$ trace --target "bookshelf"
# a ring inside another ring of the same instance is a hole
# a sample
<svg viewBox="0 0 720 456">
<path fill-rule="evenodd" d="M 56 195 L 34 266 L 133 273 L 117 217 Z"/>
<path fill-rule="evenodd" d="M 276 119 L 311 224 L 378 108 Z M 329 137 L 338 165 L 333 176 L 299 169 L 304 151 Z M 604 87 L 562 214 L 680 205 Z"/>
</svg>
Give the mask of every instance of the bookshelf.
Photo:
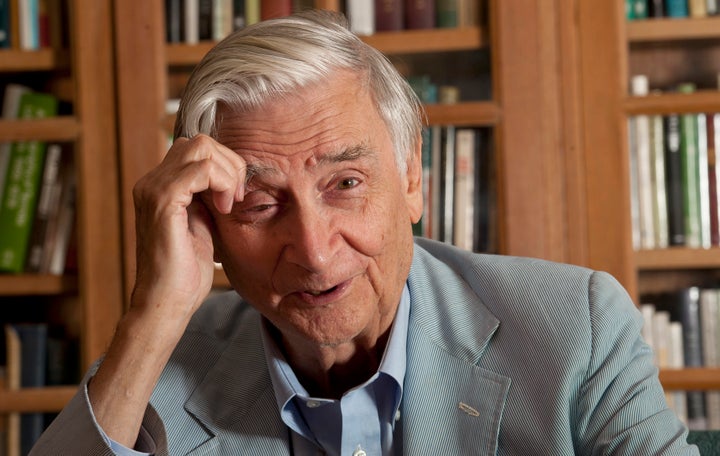
<svg viewBox="0 0 720 456">
<path fill-rule="evenodd" d="M 582 118 L 582 146 L 585 152 L 588 266 L 609 271 L 622 282 L 638 304 L 644 295 L 675 290 L 694 285 L 716 284 L 720 276 L 720 250 L 717 246 L 707 249 L 677 247 L 635 251 L 632 245 L 632 224 L 630 210 L 630 174 L 627 118 L 640 114 L 654 114 L 720 112 L 720 92 L 711 89 L 710 63 L 720 55 L 720 17 L 656 19 L 626 21 L 623 1 L 616 1 L 606 5 L 584 0 L 578 7 L 579 43 L 582 55 L 593 57 L 580 60 L 579 94 L 583 101 Z M 720 368 L 688 368 L 675 370 L 661 370 L 660 379 L 667 390 L 720 390 Z M 669 87 L 685 80 L 697 82 L 701 89 L 692 94 L 663 93 L 644 97 L 629 97 L 629 79 L 634 74 L 648 74 L 651 87 Z"/>
<path fill-rule="evenodd" d="M 3 83 L 16 82 L 27 84 L 38 90 L 51 92 L 72 105 L 72 114 L 43 120 L 0 121 L 0 140 L 7 141 L 34 139 L 71 143 L 77 172 L 78 190 L 76 217 L 78 270 L 76 274 L 62 276 L 40 275 L 0 275 L 0 306 L 13 305 L 19 298 L 40 310 L 67 307 L 72 321 L 65 322 L 80 336 L 80 366 L 83 371 L 103 353 L 123 308 L 118 184 L 113 62 L 111 0 L 67 0 L 68 23 L 62 25 L 67 28 L 69 49 L 46 48 L 36 51 L 0 50 L 0 78 Z M 77 387 L 69 386 L 26 389 L 16 391 L 0 390 L 0 412 L 60 411 Z"/>
<path fill-rule="evenodd" d="M 486 98 L 459 103 L 451 106 L 427 105 L 430 124 L 474 126 L 492 129 L 496 157 L 498 250 L 503 253 L 531 256 L 583 264 L 585 257 L 585 238 L 573 234 L 583 209 L 581 197 L 566 198 L 567 188 L 580 189 L 581 155 L 577 146 L 564 151 L 563 144 L 576 141 L 575 135 L 565 135 L 566 126 L 572 123 L 572 110 L 577 109 L 577 100 L 564 101 L 562 82 L 574 74 L 570 65 L 558 72 L 556 65 L 562 55 L 573 46 L 572 15 L 562 10 L 549 9 L 540 2 L 515 3 L 491 0 L 487 2 L 486 22 L 474 27 L 376 33 L 363 39 L 393 58 L 429 54 L 441 56 L 459 52 L 489 52 L 491 95 Z M 115 2 L 118 73 L 118 95 L 122 210 L 126 285 L 125 292 L 128 297 L 134 274 L 134 234 L 131 190 L 137 179 L 159 162 L 166 149 L 174 118 L 165 114 L 165 99 L 179 95 L 190 70 L 213 45 L 209 41 L 191 45 L 165 43 L 163 2 L 145 2 L 141 5 Z M 316 0 L 315 7 L 339 11 L 341 1 Z M 222 274 L 218 271 L 216 285 L 228 285 Z M 528 134 L 511 134 L 521 130 Z"/>
</svg>

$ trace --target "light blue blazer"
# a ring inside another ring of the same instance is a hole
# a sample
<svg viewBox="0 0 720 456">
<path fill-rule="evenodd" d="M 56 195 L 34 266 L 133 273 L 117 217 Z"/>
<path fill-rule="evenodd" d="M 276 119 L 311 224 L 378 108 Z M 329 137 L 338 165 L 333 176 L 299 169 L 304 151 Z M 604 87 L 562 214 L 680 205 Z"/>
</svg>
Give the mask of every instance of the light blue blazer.
<svg viewBox="0 0 720 456">
<path fill-rule="evenodd" d="M 402 452 L 407 455 L 659 455 L 698 454 L 696 447 L 685 445 L 686 429 L 667 408 L 649 347 L 640 338 L 641 317 L 626 293 L 611 276 L 582 268 L 533 259 L 472 254 L 435 242 L 417 239 L 408 283 L 411 299 L 406 375 L 401 406 Z M 260 338 L 260 315 L 232 292 L 211 298 L 197 313 L 162 376 L 147 411 L 143 426 L 156 442 L 158 455 L 291 455 L 289 432 L 279 416 Z M 33 454 L 112 455 L 98 431 L 83 387 L 38 443 Z"/>
</svg>

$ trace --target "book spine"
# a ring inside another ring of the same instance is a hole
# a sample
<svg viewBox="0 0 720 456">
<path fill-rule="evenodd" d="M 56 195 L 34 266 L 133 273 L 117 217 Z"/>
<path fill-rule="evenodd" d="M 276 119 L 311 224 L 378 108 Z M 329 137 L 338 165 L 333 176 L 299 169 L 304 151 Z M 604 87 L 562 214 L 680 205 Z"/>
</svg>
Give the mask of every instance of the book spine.
<svg viewBox="0 0 720 456">
<path fill-rule="evenodd" d="M 458 0 L 436 0 L 436 26 L 439 28 L 451 28 L 458 27 Z"/>
<path fill-rule="evenodd" d="M 375 31 L 375 0 L 346 0 L 346 8 L 350 29 L 354 33 L 358 35 L 372 35 Z"/>
<path fill-rule="evenodd" d="M 454 194 L 455 154 L 456 150 L 455 141 L 455 126 L 447 126 L 444 128 L 442 165 L 443 175 L 443 193 L 442 236 L 441 238 L 443 242 L 450 243 L 454 242 L 453 236 L 454 230 Z"/>
<path fill-rule="evenodd" d="M 665 0 L 665 9 L 667 17 L 673 17 L 677 18 L 688 17 L 688 5 L 687 0 Z"/>
<path fill-rule="evenodd" d="M 638 219 L 639 225 L 640 249 L 655 249 L 655 239 L 653 205 L 652 166 L 651 154 L 650 117 L 646 115 L 636 115 L 632 124 L 634 128 L 634 149 L 630 152 L 635 154 L 635 168 L 637 175 L 633 177 L 636 181 Z M 631 95 L 642 97 L 649 95 L 649 85 L 647 75 L 635 75 L 631 81 Z"/>
<path fill-rule="evenodd" d="M 40 141 L 21 141 L 12 144 L 3 198 L 0 204 L 0 270 L 7 272 L 18 273 L 24 270 L 27 249 L 36 206 L 45 154 L 45 143 Z M 50 95 L 28 92 L 21 95 L 18 118 L 40 118 L 52 116 L 57 113 L 57 99 Z"/>
<path fill-rule="evenodd" d="M 707 17 L 707 7 L 706 0 L 688 0 L 688 11 L 690 17 L 698 18 Z"/>
<path fill-rule="evenodd" d="M 198 0 L 198 37 L 200 41 L 208 41 L 213 39 L 213 6 L 214 0 Z"/>
<path fill-rule="evenodd" d="M 651 0 L 649 4 L 648 16 L 654 18 L 661 18 L 665 16 L 665 9 L 664 0 Z"/>
<path fill-rule="evenodd" d="M 665 160 L 663 119 L 661 115 L 654 115 L 650 117 L 651 137 L 652 183 L 654 229 L 655 235 L 655 244 L 656 248 L 667 248 L 669 244 L 668 214 L 667 199 Z"/>
<path fill-rule="evenodd" d="M 698 172 L 697 176 L 698 182 L 699 230 L 700 228 L 700 246 L 708 249 L 711 245 L 710 203 L 708 143 L 707 127 L 705 114 L 696 114 L 697 130 L 697 154 Z"/>
<path fill-rule="evenodd" d="M 649 15 L 648 10 L 648 0 L 633 0 L 633 19 L 647 19 Z"/>
<path fill-rule="evenodd" d="M 0 48 L 10 48 L 12 44 L 11 42 L 10 19 L 10 0 L 0 0 Z"/>
<path fill-rule="evenodd" d="M 233 0 L 233 29 L 234 31 L 242 29 L 246 26 L 246 7 L 245 0 Z"/>
<path fill-rule="evenodd" d="M 427 29 L 434 28 L 436 16 L 435 11 L 435 0 L 405 0 L 406 29 Z"/>
<path fill-rule="evenodd" d="M 261 20 L 269 19 L 287 16 L 292 13 L 292 0 L 263 0 L 261 3 Z"/>
<path fill-rule="evenodd" d="M 255 23 L 260 21 L 260 0 L 245 0 L 246 21 L 246 25 L 251 25 Z"/>
<path fill-rule="evenodd" d="M 184 0 L 165 0 L 166 33 L 166 41 L 169 43 L 179 43 L 183 41 L 183 23 L 184 19 L 183 10 L 183 6 Z"/>
<path fill-rule="evenodd" d="M 199 41 L 199 0 L 183 0 L 182 11 L 183 15 L 182 20 L 182 38 L 186 44 L 197 44 Z"/>
<path fill-rule="evenodd" d="M 375 27 L 376 31 L 395 31 L 402 30 L 404 26 L 404 10 L 403 5 L 404 0 L 375 0 Z"/>
<path fill-rule="evenodd" d="M 43 250 L 48 232 L 51 218 L 55 216 L 59 208 L 60 184 L 59 172 L 62 155 L 61 148 L 57 143 L 47 146 L 39 196 L 28 249 L 25 270 L 29 273 L 36 273 L 41 272 Z"/>
<path fill-rule="evenodd" d="M 665 117 L 665 128 L 666 178 L 668 205 L 669 239 L 670 245 L 679 246 L 685 245 L 684 199 L 682 181 L 682 159 L 680 149 L 680 114 L 670 114 Z"/>
<path fill-rule="evenodd" d="M 713 161 L 711 167 L 710 176 L 714 177 L 714 187 L 711 187 L 711 215 L 711 222 L 714 222 L 714 230 L 711 231 L 711 243 L 714 245 L 720 245 L 720 157 L 717 155 L 720 155 L 720 114 L 712 114 L 712 119 L 708 118 L 708 143 L 712 145 L 712 157 Z"/>
<path fill-rule="evenodd" d="M 700 292 L 699 287 L 690 287 L 681 292 L 679 304 L 680 319 L 683 329 L 684 362 L 686 367 L 703 367 L 703 353 L 699 306 Z M 706 422 L 705 397 L 703 392 L 697 391 L 687 391 L 688 424 L 691 429 L 706 429 Z"/>
<path fill-rule="evenodd" d="M 474 241 L 475 216 L 474 212 L 475 204 L 475 153 L 476 143 L 475 130 L 463 128 L 456 131 L 456 146 L 454 178 L 454 232 L 453 237 L 455 246 L 472 252 Z"/>
<path fill-rule="evenodd" d="M 215 41 L 219 41 L 226 37 L 231 32 L 233 19 L 232 14 L 232 0 L 213 0 L 212 5 L 212 39 Z"/>
<path fill-rule="evenodd" d="M 430 205 L 431 210 L 430 223 L 430 230 L 431 238 L 437 240 L 441 240 L 442 226 L 442 221 L 443 181 L 442 177 L 443 173 L 442 166 L 442 149 L 443 127 L 436 125 L 431 127 L 431 138 L 432 142 L 431 153 L 431 158 L 432 166 L 431 170 L 430 191 L 431 198 Z"/>
<path fill-rule="evenodd" d="M 720 6 L 718 0 L 707 0 L 706 3 L 706 7 L 707 13 L 709 16 L 714 15 L 718 15 L 720 12 Z"/>
</svg>

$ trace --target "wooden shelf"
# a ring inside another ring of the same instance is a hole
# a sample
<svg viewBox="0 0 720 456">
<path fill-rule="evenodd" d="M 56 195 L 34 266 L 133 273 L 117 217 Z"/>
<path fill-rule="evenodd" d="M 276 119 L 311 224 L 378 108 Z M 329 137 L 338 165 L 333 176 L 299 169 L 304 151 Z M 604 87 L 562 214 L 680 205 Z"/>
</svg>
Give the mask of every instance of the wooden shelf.
<svg viewBox="0 0 720 456">
<path fill-rule="evenodd" d="M 481 28 L 477 27 L 419 30 L 378 33 L 371 36 L 362 36 L 362 40 L 386 54 L 401 54 L 424 53 L 476 50 L 487 45 L 487 41 Z M 195 66 L 202 58 L 216 43 L 212 42 L 202 42 L 194 45 L 178 44 L 167 44 L 166 49 L 167 62 L 169 66 Z"/>
<path fill-rule="evenodd" d="M 0 414 L 11 412 L 57 412 L 61 410 L 75 394 L 77 390 L 77 386 L 52 386 L 54 387 L 34 388 L 28 388 L 12 391 L 4 390 L 0 390 Z"/>
<path fill-rule="evenodd" d="M 45 295 L 58 295 L 67 293 L 76 292 L 78 288 L 78 280 L 76 276 L 41 275 L 27 274 L 2 274 L 0 277 L 0 290 L 2 290 L 2 296 L 15 296 L 30 295 L 34 296 Z"/>
<path fill-rule="evenodd" d="M 720 368 L 687 368 L 683 369 L 662 369 L 659 373 L 659 378 L 665 390 L 720 390 Z"/>
<path fill-rule="evenodd" d="M 81 127 L 77 119 L 71 116 L 60 116 L 51 118 L 38 120 L 0 120 L 0 138 L 5 141 L 39 140 L 48 141 L 75 141 L 80 135 Z"/>
<path fill-rule="evenodd" d="M 627 23 L 627 38 L 630 43 L 647 42 L 692 40 L 703 39 L 713 39 L 720 38 L 720 17 L 708 17 L 706 18 L 676 18 L 654 19 L 631 21 Z"/>
<path fill-rule="evenodd" d="M 35 51 L 25 51 L 12 49 L 0 50 L 0 72 L 4 73 L 9 72 L 21 72 L 44 71 L 55 70 L 68 67 L 69 63 L 68 52 L 63 50 L 59 51 L 48 48 Z"/>
<path fill-rule="evenodd" d="M 455 104 L 433 104 L 425 106 L 429 124 L 434 125 L 451 125 L 494 126 L 499 122 L 501 115 L 500 108 L 496 103 L 490 102 L 464 102 Z"/>
<path fill-rule="evenodd" d="M 716 247 L 705 249 L 678 248 L 659 249 L 653 250 L 643 250 L 635 252 L 635 259 L 637 268 L 644 271 L 653 270 L 694 269 L 716 269 L 720 268 L 720 248 Z"/>
<path fill-rule="evenodd" d="M 690 94 L 672 93 L 666 93 L 642 97 L 627 97 L 624 102 L 624 109 L 627 114 L 659 114 L 682 113 L 713 112 L 720 111 L 720 91 L 714 90 L 701 90 Z"/>
</svg>

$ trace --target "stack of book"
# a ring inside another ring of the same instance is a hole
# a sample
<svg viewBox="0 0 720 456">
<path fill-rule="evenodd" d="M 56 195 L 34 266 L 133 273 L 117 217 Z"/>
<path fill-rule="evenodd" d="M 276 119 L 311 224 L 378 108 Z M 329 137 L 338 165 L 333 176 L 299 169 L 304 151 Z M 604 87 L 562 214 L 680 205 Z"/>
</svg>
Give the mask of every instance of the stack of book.
<svg viewBox="0 0 720 456">
<path fill-rule="evenodd" d="M 0 144 L 0 273 L 24 273 L 63 274 L 68 266 L 68 254 L 74 228 L 75 200 L 75 171 L 70 154 L 65 151 L 63 145 L 36 140 Z M 3 103 L 3 119 L 37 119 L 55 116 L 58 111 L 58 101 L 53 95 L 35 92 L 23 85 L 9 84 L 5 89 Z"/>
<path fill-rule="evenodd" d="M 381 32 L 420 29 L 449 28 L 473 26 L 478 25 L 482 14 L 480 2 L 475 0 L 346 0 L 346 12 L 352 30 L 359 35 L 370 35 L 376 32 Z"/>
<path fill-rule="evenodd" d="M 61 47 L 65 41 L 62 35 L 62 24 L 68 23 L 65 14 L 68 8 L 61 8 L 61 0 L 0 0 L 0 48 L 10 48 L 24 50 L 35 50 L 48 47 Z"/>
<path fill-rule="evenodd" d="M 686 367 L 720 367 L 720 288 L 711 288 L 689 287 L 676 292 L 644 297 L 641 307 L 644 319 L 643 335 L 646 341 L 652 347 L 657 367 L 670 369 Z M 670 391 L 666 394 L 669 404 L 692 430 L 720 429 L 720 391 Z"/>
<path fill-rule="evenodd" d="M 691 248 L 707 248 L 720 245 L 720 187 L 717 180 L 720 175 L 720 163 L 717 159 L 717 152 L 720 148 L 720 113 L 680 113 L 663 115 L 639 115 L 629 118 L 628 130 L 630 159 L 631 204 L 633 224 L 633 243 L 636 250 L 664 248 L 671 246 L 683 246 Z M 633 80 L 633 96 L 653 96 L 648 90 L 647 78 L 637 75 Z M 680 92 L 690 93 L 695 90 L 693 84 L 683 84 L 677 88 Z"/>
</svg>

